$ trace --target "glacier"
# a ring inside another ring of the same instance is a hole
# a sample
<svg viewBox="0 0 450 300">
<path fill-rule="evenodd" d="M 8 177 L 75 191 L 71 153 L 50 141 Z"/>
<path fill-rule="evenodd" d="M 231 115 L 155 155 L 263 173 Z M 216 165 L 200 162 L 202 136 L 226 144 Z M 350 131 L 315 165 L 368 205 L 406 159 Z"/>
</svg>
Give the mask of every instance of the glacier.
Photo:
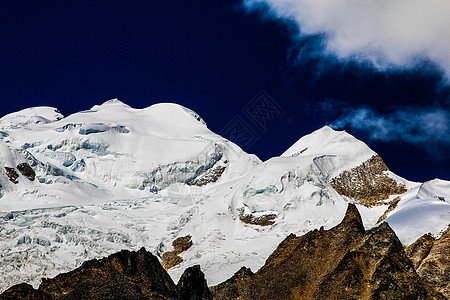
<svg viewBox="0 0 450 300">
<path fill-rule="evenodd" d="M 200 263 L 210 286 L 227 279 L 243 265 L 256 271 L 282 240 L 291 233 L 300 235 L 323 226 L 328 229 L 338 224 L 344 216 L 348 202 L 356 202 L 367 228 L 373 227 L 395 197 L 400 197 L 397 207 L 388 212 L 384 221 L 390 224 L 404 244 L 408 245 L 423 234 L 430 232 L 437 236 L 450 224 L 450 182 L 435 179 L 424 183 L 411 182 L 387 170 L 385 174 L 406 188 L 406 193 L 392 196 L 375 206 L 367 206 L 339 194 L 329 182 L 344 171 L 357 167 L 377 154 L 365 144 L 344 131 L 336 131 L 326 126 L 300 139 L 282 154 L 265 161 L 243 151 L 239 146 L 209 130 L 205 121 L 194 111 L 173 103 L 160 103 L 141 109 L 134 109 L 116 98 L 64 118 L 55 107 L 30 108 L 4 116 L 0 121 L 0 291 L 23 281 L 38 286 L 41 277 L 52 277 L 59 273 L 74 269 L 86 260 L 103 257 L 123 249 L 137 250 L 143 246 L 161 258 L 163 252 L 172 250 L 171 242 L 178 237 L 190 235 L 194 245 L 180 255 L 184 262 L 168 270 L 176 281 L 186 267 Z M 21 173 L 19 165 L 31 167 L 36 179 Z"/>
</svg>

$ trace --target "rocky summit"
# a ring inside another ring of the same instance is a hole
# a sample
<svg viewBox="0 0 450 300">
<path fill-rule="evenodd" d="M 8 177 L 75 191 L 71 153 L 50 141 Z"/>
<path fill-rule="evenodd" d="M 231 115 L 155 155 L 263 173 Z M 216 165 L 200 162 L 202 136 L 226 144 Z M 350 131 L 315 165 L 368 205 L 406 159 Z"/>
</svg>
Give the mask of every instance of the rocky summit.
<svg viewBox="0 0 450 300">
<path fill-rule="evenodd" d="M 365 232 L 358 209 L 351 203 L 341 224 L 329 230 L 315 230 L 299 237 L 292 234 L 284 240 L 267 260 L 264 266 L 254 275 L 250 270 L 243 268 L 227 281 L 212 288 L 212 292 L 217 299 L 445 299 L 422 280 L 416 272 L 412 263 L 406 255 L 400 242 L 393 231 L 386 222 L 377 227 Z"/>
</svg>

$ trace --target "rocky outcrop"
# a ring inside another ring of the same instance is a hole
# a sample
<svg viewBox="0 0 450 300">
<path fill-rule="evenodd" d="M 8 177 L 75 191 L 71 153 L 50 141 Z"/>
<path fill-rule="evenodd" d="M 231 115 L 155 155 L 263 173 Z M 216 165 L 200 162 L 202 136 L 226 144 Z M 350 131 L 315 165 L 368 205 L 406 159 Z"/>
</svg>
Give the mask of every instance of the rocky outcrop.
<svg viewBox="0 0 450 300">
<path fill-rule="evenodd" d="M 255 216 L 252 214 L 245 214 L 243 207 L 242 209 L 238 209 L 239 213 L 239 219 L 244 223 L 252 225 L 266 226 L 273 225 L 277 216 L 276 214 L 268 214 L 260 216 Z"/>
<path fill-rule="evenodd" d="M 207 184 L 215 182 L 219 179 L 226 169 L 226 167 L 224 166 L 218 166 L 216 167 L 208 170 L 204 172 L 198 176 L 185 183 L 188 185 L 203 186 Z"/>
<path fill-rule="evenodd" d="M 5 291 L 5 292 L 0 295 L 0 299 L 5 300 L 16 300 L 20 299 L 33 300 L 49 300 L 53 299 L 51 295 L 42 291 L 34 289 L 31 285 L 25 283 L 21 283 Z"/>
<path fill-rule="evenodd" d="M 420 277 L 428 284 L 448 298 L 450 298 L 450 226 L 442 235 L 439 239 L 436 239 L 429 234 L 427 234 L 421 237 L 415 242 L 406 248 L 406 255 L 410 258 Z"/>
<path fill-rule="evenodd" d="M 17 164 L 17 169 L 20 173 L 31 181 L 34 181 L 36 176 L 35 172 L 28 163 L 22 163 L 18 165 Z M 8 178 L 12 183 L 16 184 L 18 183 L 19 175 L 15 168 L 9 167 L 5 167 L 6 174 Z"/>
<path fill-rule="evenodd" d="M 228 300 L 235 299 L 239 299 L 240 295 L 244 295 L 246 291 L 246 285 L 242 283 L 248 280 L 252 280 L 249 278 L 254 275 L 250 268 L 242 267 L 233 276 L 224 282 L 216 286 L 210 287 L 210 289 L 215 299 Z"/>
<path fill-rule="evenodd" d="M 191 236 L 187 234 L 187 236 L 176 238 L 172 243 L 174 250 L 165 252 L 162 255 L 162 264 L 165 270 L 167 270 L 171 268 L 176 265 L 180 264 L 184 260 L 178 255 L 180 254 L 188 249 L 192 246 Z"/>
<path fill-rule="evenodd" d="M 197 266 L 186 272 L 178 286 L 174 284 L 170 277 L 160 264 L 157 258 L 142 248 L 137 253 L 124 250 L 99 260 L 94 259 L 86 262 L 80 267 L 70 272 L 59 275 L 52 279 L 44 279 L 37 290 L 26 284 L 20 284 L 12 287 L 0 295 L 0 299 L 131 299 L 188 299 L 185 295 L 197 297 L 192 299 L 210 299 L 209 293 L 204 276 Z"/>
<path fill-rule="evenodd" d="M 201 270 L 199 265 L 195 265 L 185 270 L 180 279 L 177 285 L 180 295 L 180 299 L 185 300 L 191 300 L 212 299 L 212 295 L 207 285 L 204 274 Z"/>
<path fill-rule="evenodd" d="M 17 178 L 18 180 L 19 175 L 14 168 L 9 167 L 5 167 L 6 173 L 8 178 L 12 183 L 17 184 L 18 182 Z"/>
<path fill-rule="evenodd" d="M 406 255 L 400 242 L 391 228 L 385 223 L 366 232 L 363 226 L 360 215 L 355 206 L 350 204 L 343 220 L 340 224 L 329 230 L 314 230 L 300 237 L 291 234 L 283 241 L 267 260 L 264 266 L 253 275 L 248 269 L 242 269 L 229 280 L 211 289 L 216 299 L 446 299 L 424 283 L 415 271 L 413 265 Z"/>
<path fill-rule="evenodd" d="M 404 185 L 400 184 L 390 177 L 385 172 L 389 170 L 379 155 L 375 155 L 359 166 L 343 172 L 338 176 L 331 179 L 331 185 L 340 195 L 354 199 L 360 203 L 369 207 L 376 205 L 383 204 L 383 200 L 388 199 L 390 195 L 404 194 L 407 191 Z"/>
<path fill-rule="evenodd" d="M 17 164 L 17 168 L 21 174 L 27 178 L 31 181 L 34 181 L 36 176 L 35 172 L 28 163 L 22 163 L 18 165 Z"/>
</svg>

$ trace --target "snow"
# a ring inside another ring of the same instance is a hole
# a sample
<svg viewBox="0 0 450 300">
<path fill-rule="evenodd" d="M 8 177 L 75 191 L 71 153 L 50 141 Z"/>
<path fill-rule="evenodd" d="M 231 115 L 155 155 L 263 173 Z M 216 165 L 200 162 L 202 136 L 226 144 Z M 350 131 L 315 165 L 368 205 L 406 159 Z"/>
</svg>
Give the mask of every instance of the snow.
<svg viewBox="0 0 450 300">
<path fill-rule="evenodd" d="M 338 164 L 333 166 L 333 171 L 330 175 L 333 177 L 338 175 L 344 170 L 350 169 L 359 165 L 370 158 L 376 153 L 369 148 L 366 144 L 358 140 L 344 131 L 337 131 L 328 126 L 325 126 L 301 138 L 298 141 L 282 154 L 282 156 L 287 156 L 298 157 L 311 155 L 317 157 L 325 155 L 330 156 L 334 155 L 339 157 L 339 159 L 334 161 Z"/>
<path fill-rule="evenodd" d="M 450 223 L 450 181 L 447 181 L 435 179 L 424 183 L 410 190 L 402 196 L 402 199 L 395 210 L 389 214 L 385 221 L 391 226 L 398 236 L 403 244 L 408 245 L 412 243 L 418 238 L 426 233 L 430 233 L 436 237 L 439 237 L 441 233 L 445 230 Z"/>
<path fill-rule="evenodd" d="M 41 277 L 49 277 L 72 269 L 89 259 L 102 257 L 123 249 L 137 249 L 143 246 L 157 255 L 172 250 L 171 242 L 178 237 L 192 235 L 193 246 L 181 255 L 184 262 L 168 271 L 176 282 L 186 267 L 200 263 L 210 286 L 228 278 L 243 265 L 256 271 L 284 238 L 291 233 L 300 235 L 323 226 L 327 229 L 340 223 L 349 203 L 330 186 L 331 178 L 364 162 L 375 154 L 369 147 L 349 134 L 324 127 L 300 139 L 282 155 L 263 162 L 254 155 L 246 153 L 236 145 L 209 130 L 204 120 L 192 110 L 173 103 L 161 103 L 137 110 L 115 98 L 85 111 L 63 117 L 53 107 L 32 108 L 0 118 L 0 166 L 16 167 L 19 163 L 28 162 L 36 172 L 36 180 L 32 182 L 19 173 L 18 184 L 8 181 L 5 169 L 0 167 L 0 289 L 25 281 L 37 286 Z M 405 244 L 428 231 L 438 234 L 449 222 L 449 182 L 436 180 L 422 184 L 410 182 L 390 172 L 390 176 L 408 188 L 398 206 L 386 219 Z M 372 228 L 388 206 L 368 207 L 358 206 L 366 228 Z M 212 174 L 219 167 L 225 170 L 215 181 L 202 186 L 188 185 L 189 181 L 204 174 Z M 247 224 L 240 220 L 243 214 L 259 217 L 275 215 L 274 224 L 267 226 Z"/>
</svg>

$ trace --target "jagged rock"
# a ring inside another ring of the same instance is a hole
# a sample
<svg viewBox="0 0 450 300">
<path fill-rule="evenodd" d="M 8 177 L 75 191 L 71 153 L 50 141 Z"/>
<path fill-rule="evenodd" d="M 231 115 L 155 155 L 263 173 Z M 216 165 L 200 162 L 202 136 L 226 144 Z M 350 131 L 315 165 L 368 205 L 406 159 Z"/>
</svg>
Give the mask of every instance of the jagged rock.
<svg viewBox="0 0 450 300">
<path fill-rule="evenodd" d="M 9 180 L 15 184 L 19 183 L 18 182 L 17 180 L 19 176 L 15 169 L 10 167 L 5 167 L 6 173 L 8 177 Z"/>
<path fill-rule="evenodd" d="M 35 294 L 38 299 L 45 299 L 37 297 L 40 295 L 49 295 L 51 299 L 179 299 L 179 294 L 178 289 L 170 277 L 161 266 L 157 258 L 143 248 L 135 252 L 124 250 L 99 260 L 94 259 L 83 263 L 82 266 L 70 272 L 59 275 L 52 279 L 44 279 Z M 25 294 L 18 294 L 22 291 L 27 294 L 32 294 L 30 288 L 19 285 L 11 288 L 5 292 L 2 296 L 14 293 L 21 299 L 21 295 L 25 296 Z"/>
<path fill-rule="evenodd" d="M 27 178 L 31 181 L 34 181 L 36 176 L 35 172 L 28 163 L 22 163 L 18 165 L 17 164 L 17 168 L 21 174 Z"/>
<path fill-rule="evenodd" d="M 435 239 L 429 233 L 421 237 L 415 242 L 406 248 L 406 253 L 413 263 L 420 277 L 428 284 L 448 298 L 450 298 L 450 226 L 442 235 L 439 239 Z"/>
<path fill-rule="evenodd" d="M 185 270 L 180 279 L 177 285 L 180 295 L 180 300 L 191 300 L 212 299 L 212 295 L 208 288 L 203 272 L 201 270 L 199 265 L 195 265 Z"/>
<path fill-rule="evenodd" d="M 16 300 L 20 299 L 25 300 L 48 300 L 52 299 L 51 295 L 42 291 L 34 289 L 31 285 L 25 283 L 21 283 L 9 289 L 2 294 L 0 295 L 0 299 L 5 300 Z"/>
<path fill-rule="evenodd" d="M 445 299 L 420 279 L 411 262 L 407 257 L 400 242 L 391 228 L 385 223 L 366 232 L 363 226 L 360 215 L 355 206 L 350 203 L 345 216 L 340 224 L 329 230 L 314 230 L 300 237 L 290 234 L 269 257 L 263 267 L 253 275 L 249 272 L 242 272 L 244 276 L 235 275 L 232 279 L 212 288 L 213 296 L 219 299 L 434 299 Z"/>
<path fill-rule="evenodd" d="M 94 259 L 86 262 L 80 267 L 70 272 L 59 275 L 52 279 L 44 279 L 37 290 L 26 283 L 15 285 L 0 295 L 0 299 L 77 299 L 124 299 L 137 300 L 141 299 L 200 300 L 212 300 L 211 294 L 207 286 L 205 278 L 198 265 L 187 269 L 176 286 L 170 277 L 160 264 L 157 258 L 142 248 L 137 253 L 124 250 L 99 260 Z"/>
<path fill-rule="evenodd" d="M 211 292 L 214 296 L 215 299 L 219 299 L 226 300 L 237 299 L 241 295 L 245 293 L 245 286 L 241 283 L 249 278 L 254 275 L 250 268 L 241 267 L 233 276 L 224 282 L 216 286 L 210 287 Z"/>
<path fill-rule="evenodd" d="M 358 166 L 347 171 L 342 172 L 339 176 L 332 178 L 330 183 L 332 186 L 339 194 L 356 200 L 360 203 L 369 207 L 375 205 L 383 204 L 382 201 L 388 199 L 390 195 L 404 194 L 407 191 L 404 185 L 398 183 L 385 172 L 389 170 L 379 155 L 373 155 L 370 159 Z"/>
<path fill-rule="evenodd" d="M 162 264 L 165 270 L 167 270 L 171 268 L 176 265 L 180 264 L 184 260 L 177 254 L 180 254 L 188 249 L 192 246 L 191 236 L 187 234 L 187 236 L 177 238 L 172 242 L 172 246 L 175 247 L 173 251 L 164 252 L 162 255 Z"/>
<path fill-rule="evenodd" d="M 244 213 L 244 209 L 238 209 L 239 213 L 239 217 L 242 222 L 248 224 L 254 225 L 265 226 L 273 225 L 276 222 L 274 221 L 277 217 L 278 216 L 274 214 L 270 214 L 259 216 L 255 216 L 252 214 L 246 214 Z"/>
</svg>

